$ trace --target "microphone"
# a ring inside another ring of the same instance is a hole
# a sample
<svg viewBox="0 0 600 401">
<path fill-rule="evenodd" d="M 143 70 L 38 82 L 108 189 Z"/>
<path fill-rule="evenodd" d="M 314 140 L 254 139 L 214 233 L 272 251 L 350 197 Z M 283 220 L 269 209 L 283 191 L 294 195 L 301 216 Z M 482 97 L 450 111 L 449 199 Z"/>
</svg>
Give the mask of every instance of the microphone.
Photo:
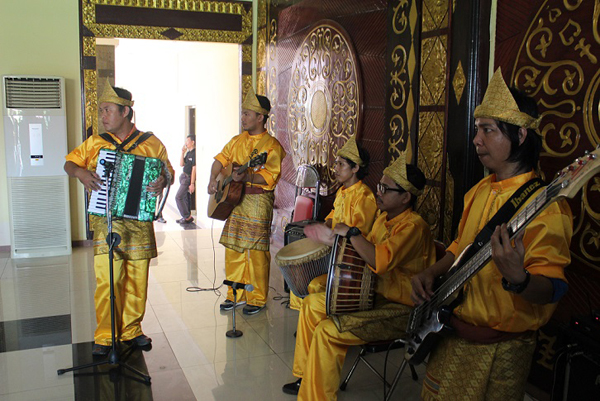
<svg viewBox="0 0 600 401">
<path fill-rule="evenodd" d="M 246 284 L 235 282 L 229 280 L 225 280 L 224 279 L 223 284 L 229 286 L 233 289 L 241 289 L 245 290 L 251 293 L 254 289 L 253 285 L 249 284 Z"/>
</svg>

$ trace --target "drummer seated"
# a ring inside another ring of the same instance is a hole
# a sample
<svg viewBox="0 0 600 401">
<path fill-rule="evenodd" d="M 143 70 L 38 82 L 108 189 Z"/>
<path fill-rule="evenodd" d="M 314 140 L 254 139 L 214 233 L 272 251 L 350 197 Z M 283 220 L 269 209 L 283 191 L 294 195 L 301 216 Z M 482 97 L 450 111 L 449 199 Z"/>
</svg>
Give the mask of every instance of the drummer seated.
<svg viewBox="0 0 600 401">
<path fill-rule="evenodd" d="M 311 294 L 304 299 L 298 323 L 293 372 L 298 380 L 283 386 L 283 393 L 298 394 L 298 400 L 335 400 L 340 379 L 340 374 L 348 348 L 353 345 L 360 345 L 369 342 L 396 339 L 403 335 L 412 306 L 410 281 L 412 276 L 420 272 L 435 262 L 435 248 L 429 225 L 411 208 L 417 196 L 421 194 L 426 181 L 424 175 L 417 167 L 406 164 L 404 154 L 383 171 L 383 175 L 377 187 L 377 205 L 380 211 L 370 233 L 362 233 L 356 228 L 338 224 L 333 231 L 322 225 L 316 226 L 309 236 L 318 241 L 331 245 L 337 236 L 345 237 L 377 276 L 375 306 L 373 310 L 340 315 L 327 316 L 325 293 Z"/>
</svg>

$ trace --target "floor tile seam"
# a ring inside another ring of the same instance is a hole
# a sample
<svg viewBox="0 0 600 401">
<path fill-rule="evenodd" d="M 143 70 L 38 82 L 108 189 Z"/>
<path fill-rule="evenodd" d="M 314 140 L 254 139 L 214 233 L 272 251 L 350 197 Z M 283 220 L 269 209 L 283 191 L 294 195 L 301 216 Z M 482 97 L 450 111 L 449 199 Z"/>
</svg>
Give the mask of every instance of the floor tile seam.
<svg viewBox="0 0 600 401">
<path fill-rule="evenodd" d="M 72 318 L 73 314 L 72 312 L 70 313 L 56 314 L 44 316 L 39 316 L 28 318 L 24 318 L 9 320 L 4 320 L 0 319 L 0 323 L 10 323 L 22 321 L 27 320 L 38 319 L 53 318 L 64 317 L 69 316 L 69 317 L 72 323 Z"/>
<path fill-rule="evenodd" d="M 206 363 L 200 363 L 187 365 L 182 365 L 182 362 L 179 360 L 178 355 L 173 348 L 173 346 L 166 331 L 165 333 L 165 337 L 172 351 L 179 366 L 184 370 L 185 368 L 196 367 L 211 365 L 214 367 L 216 363 L 221 363 L 215 361 L 216 357 L 216 347 L 212 361 L 205 357 Z M 182 332 L 188 332 L 191 330 L 181 330 L 175 331 L 169 333 Z M 199 349 L 201 348 L 196 344 Z M 223 361 L 226 362 L 228 361 Z"/>
<path fill-rule="evenodd" d="M 215 328 L 221 328 L 226 329 L 222 332 L 224 333 L 230 329 L 231 329 L 231 323 L 220 324 L 218 323 L 215 325 L 207 325 L 197 328 L 186 327 L 185 329 L 181 330 L 163 330 L 164 333 L 173 333 L 187 331 L 197 331 Z M 237 324 L 237 319 L 240 318 L 236 316 L 236 329 L 241 329 L 239 324 Z M 244 331 L 247 327 L 251 327 L 244 324 Z M 254 329 L 253 331 L 258 335 Z M 160 320 L 159 323 L 160 325 Z"/>
</svg>

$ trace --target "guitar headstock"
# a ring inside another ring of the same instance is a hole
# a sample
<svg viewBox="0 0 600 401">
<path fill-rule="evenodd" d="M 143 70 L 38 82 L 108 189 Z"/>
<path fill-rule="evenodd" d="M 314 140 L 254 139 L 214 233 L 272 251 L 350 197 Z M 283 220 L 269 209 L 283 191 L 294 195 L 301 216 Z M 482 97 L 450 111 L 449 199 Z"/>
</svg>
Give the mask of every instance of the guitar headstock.
<svg viewBox="0 0 600 401">
<path fill-rule="evenodd" d="M 265 164 L 267 157 L 267 152 L 263 152 L 258 155 L 252 158 L 249 162 L 249 167 L 254 167 L 259 166 Z"/>
<path fill-rule="evenodd" d="M 584 155 L 578 158 L 572 163 L 557 173 L 557 178 L 550 184 L 548 188 L 556 189 L 556 197 L 564 197 L 573 198 L 586 182 L 592 177 L 600 171 L 600 146 L 591 152 L 586 151 Z"/>
</svg>

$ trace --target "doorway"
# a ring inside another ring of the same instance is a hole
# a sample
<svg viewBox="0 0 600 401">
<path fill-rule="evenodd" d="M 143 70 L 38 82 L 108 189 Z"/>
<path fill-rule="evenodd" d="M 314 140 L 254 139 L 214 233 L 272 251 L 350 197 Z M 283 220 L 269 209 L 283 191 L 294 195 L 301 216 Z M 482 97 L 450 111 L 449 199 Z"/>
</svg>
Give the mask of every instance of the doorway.
<svg viewBox="0 0 600 401">
<path fill-rule="evenodd" d="M 113 78 L 116 86 L 125 88 L 133 94 L 136 127 L 143 131 L 152 131 L 165 145 L 175 172 L 175 183 L 172 187 L 163 213 L 169 224 L 179 217 L 174 195 L 178 188 L 178 178 L 182 171 L 180 157 L 187 135 L 194 132 L 196 136 L 196 209 L 195 222 L 199 228 L 221 227 L 223 222 L 209 219 L 206 214 L 208 202 L 207 188 L 210 169 L 214 157 L 231 138 L 240 132 L 241 76 L 241 49 L 239 44 L 223 43 L 169 41 L 142 39 L 106 39 L 96 38 L 98 82 L 106 77 Z M 168 226 L 178 229 L 174 223 Z"/>
</svg>

